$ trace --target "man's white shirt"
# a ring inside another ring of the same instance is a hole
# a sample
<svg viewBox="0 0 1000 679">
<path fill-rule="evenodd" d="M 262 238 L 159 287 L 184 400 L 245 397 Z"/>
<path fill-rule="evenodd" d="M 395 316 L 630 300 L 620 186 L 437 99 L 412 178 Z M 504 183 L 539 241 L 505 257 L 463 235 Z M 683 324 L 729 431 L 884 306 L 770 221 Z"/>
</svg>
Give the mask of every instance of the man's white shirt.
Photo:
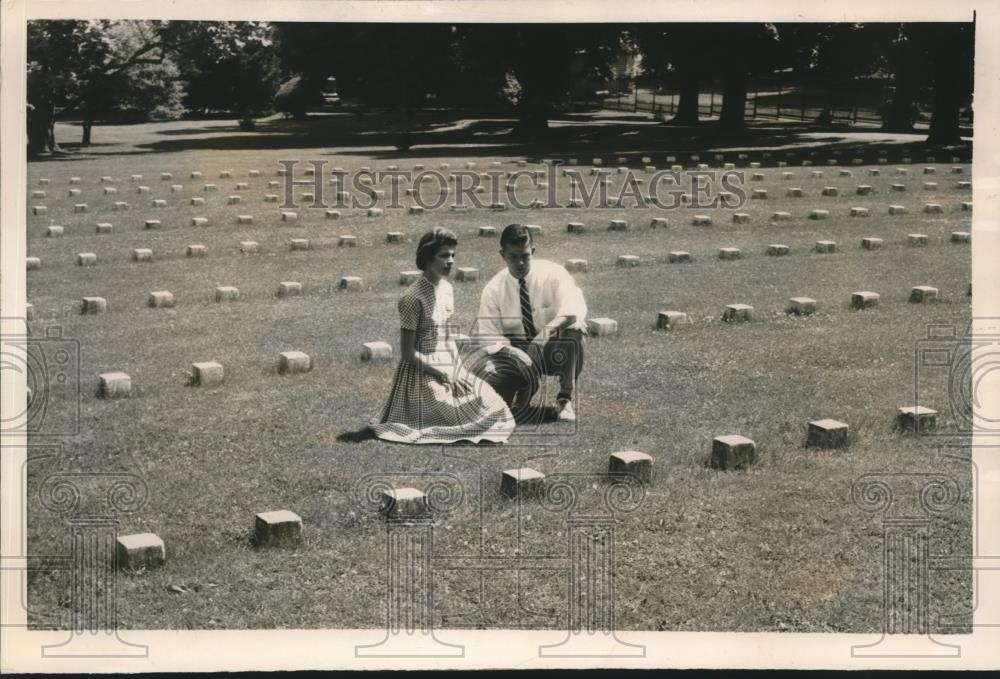
<svg viewBox="0 0 1000 679">
<path fill-rule="evenodd" d="M 565 316 L 575 317 L 574 323 L 566 327 L 585 330 L 587 308 L 582 292 L 569 272 L 557 263 L 542 259 L 533 259 L 525 280 L 532 307 L 532 315 L 535 328 L 540 331 L 556 317 Z M 505 335 L 524 335 L 520 298 L 519 282 L 505 267 L 489 281 L 482 292 L 475 333 L 481 344 L 511 344 Z"/>
</svg>

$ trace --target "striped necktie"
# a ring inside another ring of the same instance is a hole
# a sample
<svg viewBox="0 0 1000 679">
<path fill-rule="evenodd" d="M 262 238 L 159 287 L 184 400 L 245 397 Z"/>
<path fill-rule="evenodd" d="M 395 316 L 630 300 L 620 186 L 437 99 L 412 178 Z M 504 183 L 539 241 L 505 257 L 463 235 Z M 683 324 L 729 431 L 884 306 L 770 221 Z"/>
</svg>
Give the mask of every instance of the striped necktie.
<svg viewBox="0 0 1000 679">
<path fill-rule="evenodd" d="M 520 278 L 519 283 L 520 302 L 522 317 L 522 321 L 526 337 L 529 341 L 533 339 L 537 333 L 534 324 L 531 303 L 527 288 L 525 278 Z"/>
</svg>

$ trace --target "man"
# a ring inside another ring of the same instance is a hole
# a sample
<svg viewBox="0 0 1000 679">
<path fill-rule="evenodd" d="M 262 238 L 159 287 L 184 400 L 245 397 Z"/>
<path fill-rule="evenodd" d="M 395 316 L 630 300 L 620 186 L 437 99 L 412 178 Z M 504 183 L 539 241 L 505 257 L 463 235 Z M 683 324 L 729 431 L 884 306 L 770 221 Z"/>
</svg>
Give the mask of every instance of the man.
<svg viewBox="0 0 1000 679">
<path fill-rule="evenodd" d="M 553 261 L 532 258 L 535 250 L 530 230 L 518 223 L 504 227 L 500 239 L 500 253 L 506 266 L 489 281 L 483 291 L 476 324 L 476 336 L 489 359 L 481 362 L 480 374 L 508 403 L 515 413 L 525 407 L 539 386 L 541 374 L 555 376 L 561 381 L 557 399 L 559 421 L 575 421 L 576 417 L 572 401 L 576 383 L 583 366 L 583 341 L 587 308 L 582 292 L 566 269 Z"/>
</svg>

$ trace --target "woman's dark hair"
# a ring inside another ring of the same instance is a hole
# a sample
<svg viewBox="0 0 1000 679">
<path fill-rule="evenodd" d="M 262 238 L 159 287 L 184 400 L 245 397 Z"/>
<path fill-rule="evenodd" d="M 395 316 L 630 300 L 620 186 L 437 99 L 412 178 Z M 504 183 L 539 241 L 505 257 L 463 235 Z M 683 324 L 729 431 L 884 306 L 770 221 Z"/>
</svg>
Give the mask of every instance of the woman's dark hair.
<svg viewBox="0 0 1000 679">
<path fill-rule="evenodd" d="M 437 227 L 427 232 L 420 238 L 417 246 L 416 255 L 416 264 L 417 268 L 423 271 L 431 259 L 436 256 L 439 250 L 444 246 L 457 246 L 458 242 L 457 237 L 452 231 L 443 228 Z"/>
</svg>

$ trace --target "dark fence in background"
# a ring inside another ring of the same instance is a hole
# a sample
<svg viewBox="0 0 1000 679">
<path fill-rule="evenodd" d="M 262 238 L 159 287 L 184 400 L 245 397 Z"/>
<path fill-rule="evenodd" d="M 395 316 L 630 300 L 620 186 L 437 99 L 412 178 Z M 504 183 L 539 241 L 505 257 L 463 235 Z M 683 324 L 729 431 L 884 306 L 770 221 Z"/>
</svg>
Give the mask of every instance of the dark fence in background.
<svg viewBox="0 0 1000 679">
<path fill-rule="evenodd" d="M 751 80 L 748 89 L 745 113 L 748 120 L 761 120 L 813 122 L 823 118 L 829 123 L 877 127 L 881 125 L 883 108 L 893 95 L 891 80 L 877 79 L 861 79 L 846 81 L 787 79 L 775 77 L 759 77 Z M 609 110 L 643 113 L 669 118 L 676 114 L 679 97 L 678 88 L 671 84 L 654 85 L 640 79 L 621 79 L 612 84 L 612 91 L 602 94 L 600 107 Z M 699 117 L 706 119 L 718 117 L 722 108 L 722 94 L 721 81 L 703 81 L 700 88 L 699 103 Z M 922 90 L 916 102 L 915 122 L 918 127 L 926 127 L 930 121 L 932 91 Z M 972 125 L 971 111 L 965 110 L 962 117 L 963 124 Z"/>
</svg>

